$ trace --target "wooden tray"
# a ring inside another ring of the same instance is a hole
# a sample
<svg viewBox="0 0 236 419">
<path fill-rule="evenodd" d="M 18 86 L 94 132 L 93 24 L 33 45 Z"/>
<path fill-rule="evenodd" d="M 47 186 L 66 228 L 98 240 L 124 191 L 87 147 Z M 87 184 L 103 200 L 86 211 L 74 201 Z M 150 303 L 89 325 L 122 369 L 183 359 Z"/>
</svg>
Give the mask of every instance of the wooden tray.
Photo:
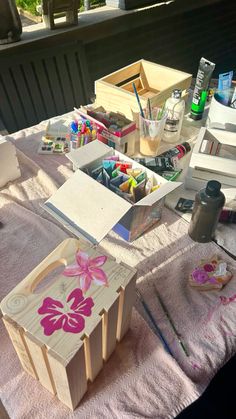
<svg viewBox="0 0 236 419">
<path fill-rule="evenodd" d="M 187 97 L 187 89 L 189 89 L 191 83 L 192 75 L 181 71 L 144 60 L 141 60 L 134 63 L 108 75 L 96 81 L 95 82 L 96 103 L 112 111 L 118 111 L 122 113 L 129 119 L 136 121 L 139 113 L 139 109 L 133 89 L 132 83 L 135 83 L 136 89 L 139 95 L 141 105 L 143 109 L 147 109 L 147 101 L 149 98 L 152 106 L 162 106 L 166 99 L 170 97 L 173 89 L 178 88 L 183 91 L 183 98 Z"/>
</svg>

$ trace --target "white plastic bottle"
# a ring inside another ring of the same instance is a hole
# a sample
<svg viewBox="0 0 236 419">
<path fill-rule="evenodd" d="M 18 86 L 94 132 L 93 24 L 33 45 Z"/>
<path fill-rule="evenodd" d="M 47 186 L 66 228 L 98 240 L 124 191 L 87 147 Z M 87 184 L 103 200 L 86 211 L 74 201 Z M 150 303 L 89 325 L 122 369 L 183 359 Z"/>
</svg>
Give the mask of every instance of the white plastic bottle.
<svg viewBox="0 0 236 419">
<path fill-rule="evenodd" d="M 167 117 L 162 138 L 163 141 L 170 143 L 177 143 L 179 140 L 185 109 L 185 101 L 181 97 L 182 91 L 179 89 L 174 89 L 171 97 L 166 100 L 165 109 L 167 113 Z"/>
</svg>

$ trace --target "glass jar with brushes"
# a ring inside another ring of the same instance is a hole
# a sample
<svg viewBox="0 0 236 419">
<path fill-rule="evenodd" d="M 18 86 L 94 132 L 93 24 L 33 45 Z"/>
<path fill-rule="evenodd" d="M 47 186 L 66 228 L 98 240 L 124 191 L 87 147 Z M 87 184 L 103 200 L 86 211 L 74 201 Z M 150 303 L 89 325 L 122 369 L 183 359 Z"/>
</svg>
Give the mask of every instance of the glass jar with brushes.
<svg viewBox="0 0 236 419">
<path fill-rule="evenodd" d="M 140 153 L 146 156 L 156 156 L 158 153 L 158 151 L 161 141 L 167 116 L 167 114 L 163 106 L 162 108 L 154 107 L 152 110 L 148 101 L 149 106 L 145 113 L 145 114 L 139 116 L 140 141 Z"/>
</svg>

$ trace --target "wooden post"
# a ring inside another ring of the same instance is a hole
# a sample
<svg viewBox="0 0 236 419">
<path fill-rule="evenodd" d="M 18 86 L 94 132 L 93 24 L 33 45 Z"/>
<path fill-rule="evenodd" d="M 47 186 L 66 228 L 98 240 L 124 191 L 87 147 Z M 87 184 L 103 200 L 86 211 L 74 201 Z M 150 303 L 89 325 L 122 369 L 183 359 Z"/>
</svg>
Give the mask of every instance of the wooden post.
<svg viewBox="0 0 236 419">
<path fill-rule="evenodd" d="M 47 28 L 51 29 L 55 29 L 58 25 L 55 25 L 54 16 L 55 13 L 65 13 L 66 15 L 66 20 L 65 25 L 77 25 L 78 23 L 78 11 L 80 4 L 80 0 L 42 0 L 42 5 L 43 19 L 45 24 Z"/>
</svg>

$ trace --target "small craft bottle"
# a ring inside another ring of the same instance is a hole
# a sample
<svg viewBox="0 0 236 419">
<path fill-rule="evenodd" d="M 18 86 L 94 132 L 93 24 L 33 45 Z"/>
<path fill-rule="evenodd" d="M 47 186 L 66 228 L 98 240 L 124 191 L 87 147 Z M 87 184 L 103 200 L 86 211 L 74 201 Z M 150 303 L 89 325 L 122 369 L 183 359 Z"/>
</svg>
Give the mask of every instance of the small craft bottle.
<svg viewBox="0 0 236 419">
<path fill-rule="evenodd" d="M 185 101 L 181 97 L 182 91 L 179 89 L 174 89 L 170 98 L 166 101 L 165 105 L 165 109 L 167 113 L 167 117 L 164 129 L 164 132 L 162 137 L 163 141 L 170 143 L 177 143 L 179 139 L 183 120 L 185 108 Z"/>
<path fill-rule="evenodd" d="M 200 190 L 196 195 L 190 224 L 188 234 L 194 241 L 202 243 L 206 243 L 211 241 L 214 235 L 215 231 L 220 215 L 222 209 L 225 203 L 225 197 L 221 190 L 221 185 L 219 181 L 212 180 L 207 183 L 206 188 Z"/>
</svg>

